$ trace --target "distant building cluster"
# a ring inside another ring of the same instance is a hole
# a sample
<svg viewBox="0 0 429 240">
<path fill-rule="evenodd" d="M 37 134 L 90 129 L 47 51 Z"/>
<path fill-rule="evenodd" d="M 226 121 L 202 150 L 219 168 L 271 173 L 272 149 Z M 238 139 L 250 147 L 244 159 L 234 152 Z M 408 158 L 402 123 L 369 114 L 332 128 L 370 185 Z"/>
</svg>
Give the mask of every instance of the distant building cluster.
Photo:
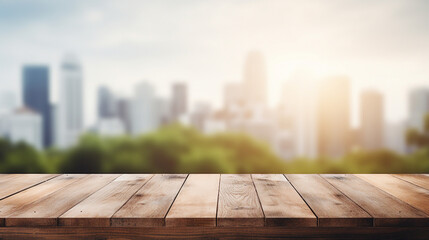
<svg viewBox="0 0 429 240">
<path fill-rule="evenodd" d="M 223 104 L 221 109 L 214 109 L 209 102 L 199 102 L 191 109 L 188 104 L 189 93 L 187 83 L 177 82 L 171 86 L 171 93 L 167 99 L 157 95 L 154 87 L 148 82 L 144 81 L 134 86 L 134 94 L 130 97 L 120 97 L 107 86 L 99 86 L 97 94 L 97 121 L 90 130 L 104 136 L 114 136 L 126 134 L 135 135 L 146 134 L 164 125 L 176 122 L 192 126 L 204 133 L 230 132 L 245 133 L 268 144 L 281 157 L 285 159 L 300 157 L 314 158 L 318 156 L 339 157 L 354 148 L 370 150 L 388 148 L 401 153 L 406 153 L 405 132 L 408 127 L 423 129 L 423 118 L 429 111 L 429 89 L 416 89 L 410 93 L 409 106 L 409 118 L 407 122 L 387 123 L 383 117 L 384 103 L 382 94 L 374 90 L 366 90 L 360 94 L 359 128 L 353 129 L 350 123 L 351 90 L 350 81 L 347 76 L 331 76 L 316 84 L 305 74 L 294 75 L 283 87 L 280 102 L 274 109 L 267 106 L 267 75 L 264 57 L 260 52 L 250 52 L 245 60 L 242 82 L 226 84 L 223 91 Z M 22 70 L 22 87 L 23 107 L 18 107 L 14 94 L 7 92 L 0 92 L 0 136 L 7 138 L 14 142 L 24 141 L 39 149 L 54 146 L 61 148 L 67 148 L 76 144 L 80 135 L 84 133 L 83 116 L 84 109 L 83 90 L 84 86 L 82 70 L 78 60 L 71 56 L 66 56 L 60 66 L 59 97 L 57 105 L 53 105 L 49 99 L 50 89 L 49 69 L 47 66 L 25 65 Z"/>
</svg>

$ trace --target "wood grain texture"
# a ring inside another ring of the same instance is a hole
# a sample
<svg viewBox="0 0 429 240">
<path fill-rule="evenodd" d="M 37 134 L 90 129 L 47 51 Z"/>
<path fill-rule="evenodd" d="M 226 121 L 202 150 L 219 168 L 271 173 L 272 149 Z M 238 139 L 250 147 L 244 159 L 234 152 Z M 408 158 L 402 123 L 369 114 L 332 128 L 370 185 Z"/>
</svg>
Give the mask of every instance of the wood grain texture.
<svg viewBox="0 0 429 240">
<path fill-rule="evenodd" d="M 429 177 L 428 175 L 416 174 L 393 174 L 392 176 L 396 177 L 411 183 L 426 189 L 429 190 Z"/>
<path fill-rule="evenodd" d="M 317 219 L 311 210 L 283 175 L 279 174 L 253 174 L 252 177 L 254 183 L 260 200 L 265 217 L 265 226 L 306 227 L 313 227 L 317 226 Z"/>
<path fill-rule="evenodd" d="M 381 190 L 365 181 L 352 175 L 341 174 L 336 174 L 334 175 L 322 175 L 325 179 L 369 213 L 374 219 L 374 226 L 378 227 L 395 226 L 429 226 L 429 220 L 428 215 L 412 207 L 406 203 Z"/>
<path fill-rule="evenodd" d="M 4 223 L 4 218 L 5 218 L 24 206 L 36 201 L 56 191 L 69 185 L 86 176 L 87 175 L 81 174 L 65 174 L 49 180 L 33 187 L 27 189 L 14 195 L 4 199 L 0 201 L 0 217 Z"/>
<path fill-rule="evenodd" d="M 216 226 L 216 219 L 220 174 L 190 174 L 173 204 L 166 218 L 166 226 L 173 226 L 177 227 L 186 226 Z"/>
<path fill-rule="evenodd" d="M 156 175 L 149 180 L 135 195 L 133 195 L 129 201 L 112 216 L 111 223 L 113 227 L 146 227 L 165 226 L 165 217 L 169 209 L 182 186 L 187 176 L 186 174 L 162 174 L 160 175 Z"/>
<path fill-rule="evenodd" d="M 318 216 L 318 225 L 324 227 L 345 227 L 368 226 L 372 226 L 373 224 L 371 216 L 346 196 L 330 184 L 319 175 L 310 174 L 306 175 L 302 174 L 287 174 L 286 176 L 289 181 L 300 194 L 313 211 Z"/>
<path fill-rule="evenodd" d="M 264 226 L 264 217 L 262 209 L 255 189 L 250 175 L 246 174 L 222 174 L 221 177 L 219 193 L 219 199 L 217 219 L 217 225 L 220 226 Z"/>
<path fill-rule="evenodd" d="M 28 188 L 55 177 L 59 175 L 57 174 L 10 174 L 0 176 L 0 200 L 5 198 L 11 195 Z"/>
<path fill-rule="evenodd" d="M 169 228 L 165 227 L 131 228 L 106 228 L 60 227 L 26 228 L 9 227 L 5 228 L 0 228 L 0 238 L 5 239 L 21 239 L 26 240 L 30 239 L 61 240 L 90 239 L 97 240 L 101 239 L 105 240 L 112 239 L 173 239 L 265 239 L 315 239 L 319 240 L 342 239 L 360 239 L 407 240 L 426 240 L 429 233 L 429 228 L 410 228 L 388 227 L 377 228 L 371 227 L 346 228 L 314 227 L 296 228 L 274 227 L 173 227 Z"/>
<path fill-rule="evenodd" d="M 124 174 L 96 192 L 60 216 L 58 220 L 60 226 L 71 226 L 94 227 L 110 227 L 110 219 L 116 211 L 126 203 L 153 175 L 147 174 Z"/>
<path fill-rule="evenodd" d="M 61 189 L 18 209 L 6 218 L 5 223 L 6 226 L 56 226 L 58 217 L 78 203 L 119 176 L 120 175 L 108 174 L 104 174 L 102 175 L 89 175 L 75 182 L 67 187 Z"/>
<path fill-rule="evenodd" d="M 411 205 L 416 208 L 421 210 L 427 214 L 429 214 L 429 190 L 423 188 L 403 180 L 387 174 L 357 174 L 356 176 L 366 181 L 380 189 Z"/>
</svg>

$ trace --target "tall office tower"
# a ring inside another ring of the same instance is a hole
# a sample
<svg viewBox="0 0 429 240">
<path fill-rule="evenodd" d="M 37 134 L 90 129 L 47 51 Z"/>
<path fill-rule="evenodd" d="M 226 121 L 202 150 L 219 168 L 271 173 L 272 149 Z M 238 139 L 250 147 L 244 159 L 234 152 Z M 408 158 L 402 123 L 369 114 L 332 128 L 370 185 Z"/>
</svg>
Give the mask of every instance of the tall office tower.
<svg viewBox="0 0 429 240">
<path fill-rule="evenodd" d="M 42 118 L 43 146 L 46 147 L 50 146 L 52 144 L 51 137 L 51 120 L 50 105 L 49 96 L 50 92 L 49 79 L 49 70 L 47 66 L 24 66 L 22 74 L 23 80 L 23 104 L 27 107 L 36 112 L 40 114 Z"/>
<path fill-rule="evenodd" d="M 126 133 L 131 133 L 131 102 L 129 99 L 125 98 L 120 98 L 122 99 L 118 99 L 116 103 L 117 105 L 116 110 L 117 108 L 117 117 L 121 120 L 124 127 L 125 134 Z"/>
<path fill-rule="evenodd" d="M 228 111 L 229 112 L 234 112 L 237 108 L 242 108 L 244 103 L 243 92 L 243 85 L 239 83 L 228 83 L 224 88 L 224 109 Z"/>
<path fill-rule="evenodd" d="M 24 107 L 16 110 L 7 117 L 7 136 L 10 140 L 10 141 L 15 143 L 20 142 L 24 142 L 38 149 L 41 149 L 43 145 L 42 122 L 42 116 L 36 112 L 28 108 Z"/>
<path fill-rule="evenodd" d="M 170 101 L 167 99 L 158 97 L 158 98 L 155 99 L 156 117 L 157 115 L 156 123 L 158 127 L 165 125 L 169 123 L 171 119 L 171 114 Z"/>
<path fill-rule="evenodd" d="M 157 125 L 155 120 L 157 119 L 155 105 L 156 105 L 154 88 L 150 84 L 143 82 L 137 85 L 135 89 L 135 94 L 132 105 L 131 131 L 133 135 L 145 134 L 156 129 Z"/>
<path fill-rule="evenodd" d="M 319 98 L 318 131 L 318 141 L 319 155 L 334 157 L 340 157 L 348 150 L 349 144 L 350 122 L 350 83 L 348 78 L 344 76 L 339 76 L 335 77 L 331 77 L 323 81 L 320 89 Z"/>
<path fill-rule="evenodd" d="M 409 96 L 409 127 L 411 127 L 421 131 L 424 129 L 424 119 L 427 114 L 429 114 L 429 89 L 425 88 L 419 88 L 412 90 Z"/>
<path fill-rule="evenodd" d="M 16 108 L 17 106 L 16 98 L 14 93 L 13 92 L 5 91 L 0 91 L 0 113 L 3 112 L 9 112 Z"/>
<path fill-rule="evenodd" d="M 316 100 L 314 96 L 316 95 L 315 87 L 306 76 L 301 76 L 295 75 L 289 83 L 285 84 L 282 96 L 281 109 L 281 113 L 286 121 L 288 122 L 285 130 L 288 130 L 290 140 L 290 143 L 294 146 L 288 151 L 291 157 L 306 157 L 315 158 L 318 152 L 317 141 Z"/>
<path fill-rule="evenodd" d="M 265 61 L 263 55 L 259 52 L 254 51 L 249 53 L 246 59 L 244 67 L 244 80 L 243 84 L 244 90 L 244 99 L 247 105 L 253 106 L 254 105 L 260 105 L 265 106 L 267 101 L 267 83 L 266 68 Z"/>
<path fill-rule="evenodd" d="M 98 116 L 101 120 L 102 119 L 112 118 L 117 116 L 117 103 L 114 95 L 109 88 L 105 86 L 101 86 L 98 90 Z"/>
<path fill-rule="evenodd" d="M 74 56 L 66 56 L 61 63 L 59 88 L 58 117 L 58 146 L 62 148 L 69 147 L 77 143 L 78 140 L 83 131 L 83 76 L 80 64 Z"/>
<path fill-rule="evenodd" d="M 173 120 L 177 120 L 179 119 L 181 115 L 185 114 L 187 111 L 188 94 L 187 89 L 187 85 L 184 83 L 174 83 L 172 87 L 172 97 L 171 102 L 172 116 Z"/>
<path fill-rule="evenodd" d="M 383 133 L 384 127 L 383 112 L 383 99 L 382 94 L 374 90 L 368 90 L 361 93 L 360 112 L 360 122 L 361 126 L 360 137 L 361 143 L 363 148 L 370 150 L 379 149 L 383 147 L 384 137 Z"/>
</svg>

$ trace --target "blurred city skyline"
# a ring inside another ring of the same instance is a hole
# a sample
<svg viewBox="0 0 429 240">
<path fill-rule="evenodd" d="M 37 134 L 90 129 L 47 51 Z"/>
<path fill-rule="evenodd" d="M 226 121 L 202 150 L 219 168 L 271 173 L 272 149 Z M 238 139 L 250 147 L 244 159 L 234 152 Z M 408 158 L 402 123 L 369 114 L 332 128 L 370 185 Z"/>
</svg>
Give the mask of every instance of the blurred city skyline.
<svg viewBox="0 0 429 240">
<path fill-rule="evenodd" d="M 57 1 L 0 1 L 0 28 L 3 34 L 0 40 L 0 78 L 1 90 L 14 92 L 19 103 L 21 98 L 21 72 L 24 65 L 30 64 L 45 65 L 49 67 L 51 87 L 51 102 L 58 102 L 58 85 L 60 62 L 64 54 L 70 52 L 77 56 L 83 69 L 85 126 L 91 126 L 97 119 L 97 92 L 100 85 L 108 86 L 120 95 L 131 96 L 134 86 L 143 80 L 152 83 L 159 95 L 166 97 L 170 91 L 170 85 L 175 82 L 187 82 L 191 107 L 198 101 L 210 101 L 216 108 L 223 105 L 223 89 L 226 83 L 243 81 L 244 56 L 252 49 L 258 50 L 265 56 L 267 77 L 267 95 L 270 106 L 275 107 L 281 99 L 281 90 L 286 82 L 294 80 L 294 76 L 307 71 L 316 81 L 334 75 L 347 75 L 351 84 L 351 124 L 358 127 L 360 93 L 366 89 L 375 89 L 382 93 L 385 102 L 384 109 L 387 121 L 404 121 L 408 116 L 408 95 L 414 87 L 428 87 L 429 37 L 429 3 L 425 1 L 309 1 L 304 2 L 288 1 L 188 1 L 178 3 L 174 1 L 130 1 L 126 4 L 122 1 L 83 2 Z"/>
</svg>

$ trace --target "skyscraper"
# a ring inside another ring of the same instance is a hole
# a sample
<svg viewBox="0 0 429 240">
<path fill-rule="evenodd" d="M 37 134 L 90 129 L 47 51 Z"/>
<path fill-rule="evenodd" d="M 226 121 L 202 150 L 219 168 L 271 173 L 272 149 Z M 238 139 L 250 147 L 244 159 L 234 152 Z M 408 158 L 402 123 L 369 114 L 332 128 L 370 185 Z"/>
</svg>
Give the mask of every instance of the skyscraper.
<svg viewBox="0 0 429 240">
<path fill-rule="evenodd" d="M 244 67 L 244 80 L 243 84 L 244 90 L 244 99 L 247 105 L 254 105 L 256 104 L 265 106 L 267 101 L 267 93 L 266 95 L 267 88 L 267 81 L 265 61 L 263 56 L 260 52 L 254 51 L 249 53 L 246 59 Z"/>
<path fill-rule="evenodd" d="M 320 88 L 319 98 L 318 131 L 318 139 L 319 155 L 325 156 L 338 157 L 342 156 L 348 149 L 349 145 L 350 121 L 350 83 L 348 78 L 344 76 L 336 76 L 324 80 Z"/>
<path fill-rule="evenodd" d="M 238 108 L 242 108 L 244 103 L 243 94 L 243 84 L 239 83 L 228 83 L 224 88 L 224 109 L 228 111 L 229 112 L 231 112 Z"/>
<path fill-rule="evenodd" d="M 83 81 L 82 70 L 80 64 L 76 58 L 72 56 L 67 56 L 63 59 L 60 70 L 59 94 L 60 92 L 58 107 L 58 138 L 57 138 L 59 147 L 65 148 L 74 145 L 78 140 L 83 131 Z"/>
<path fill-rule="evenodd" d="M 155 90 L 149 83 L 145 82 L 140 82 L 135 88 L 135 94 L 132 105 L 131 131 L 133 135 L 143 134 L 147 133 L 156 129 L 157 125 L 157 119 L 155 106 L 156 106 Z"/>
<path fill-rule="evenodd" d="M 409 96 L 409 127 L 415 128 L 416 129 L 422 131 L 424 127 L 424 119 L 426 114 L 429 114 L 429 89 L 425 88 L 418 88 L 413 90 L 412 90 Z"/>
<path fill-rule="evenodd" d="M 47 66 L 24 66 L 22 74 L 23 80 L 23 104 L 27 107 L 36 112 L 40 114 L 42 118 L 43 146 L 47 147 L 51 145 L 51 120 L 50 105 L 49 96 L 50 92 L 49 79 L 49 70 Z"/>
<path fill-rule="evenodd" d="M 186 113 L 187 113 L 188 95 L 187 89 L 187 85 L 184 83 L 174 83 L 172 87 L 172 97 L 171 102 L 172 114 L 173 120 L 178 120 L 180 116 Z"/>
<path fill-rule="evenodd" d="M 105 86 L 101 86 L 98 90 L 98 117 L 101 119 L 112 118 L 116 116 L 117 114 L 117 105 L 116 100 L 114 95 L 109 88 Z"/>
<path fill-rule="evenodd" d="M 284 87 L 282 96 L 281 113 L 286 121 L 290 124 L 288 131 L 290 136 L 289 137 L 293 146 L 293 151 L 289 151 L 290 155 L 294 157 L 303 156 L 313 158 L 317 156 L 317 140 L 316 101 L 315 97 L 316 91 L 313 83 L 310 82 L 309 76 L 299 74 L 295 74 L 289 83 L 287 83 Z"/>
<path fill-rule="evenodd" d="M 116 103 L 117 105 L 117 116 L 122 122 L 126 133 L 130 133 L 131 131 L 131 112 L 132 104 L 130 100 L 126 98 L 120 98 L 122 99 L 118 99 Z"/>
<path fill-rule="evenodd" d="M 6 117 L 7 125 L 7 137 L 10 141 L 15 143 L 20 142 L 24 142 L 38 149 L 42 149 L 42 142 L 43 138 L 42 129 L 42 119 L 41 115 L 34 111 L 28 108 L 25 107 L 18 109 Z"/>
<path fill-rule="evenodd" d="M 362 147 L 370 150 L 379 149 L 383 147 L 383 132 L 384 128 L 383 111 L 383 99 L 382 94 L 374 90 L 368 90 L 361 93 L 360 112 L 360 121 L 361 127 L 360 136 Z"/>
</svg>

